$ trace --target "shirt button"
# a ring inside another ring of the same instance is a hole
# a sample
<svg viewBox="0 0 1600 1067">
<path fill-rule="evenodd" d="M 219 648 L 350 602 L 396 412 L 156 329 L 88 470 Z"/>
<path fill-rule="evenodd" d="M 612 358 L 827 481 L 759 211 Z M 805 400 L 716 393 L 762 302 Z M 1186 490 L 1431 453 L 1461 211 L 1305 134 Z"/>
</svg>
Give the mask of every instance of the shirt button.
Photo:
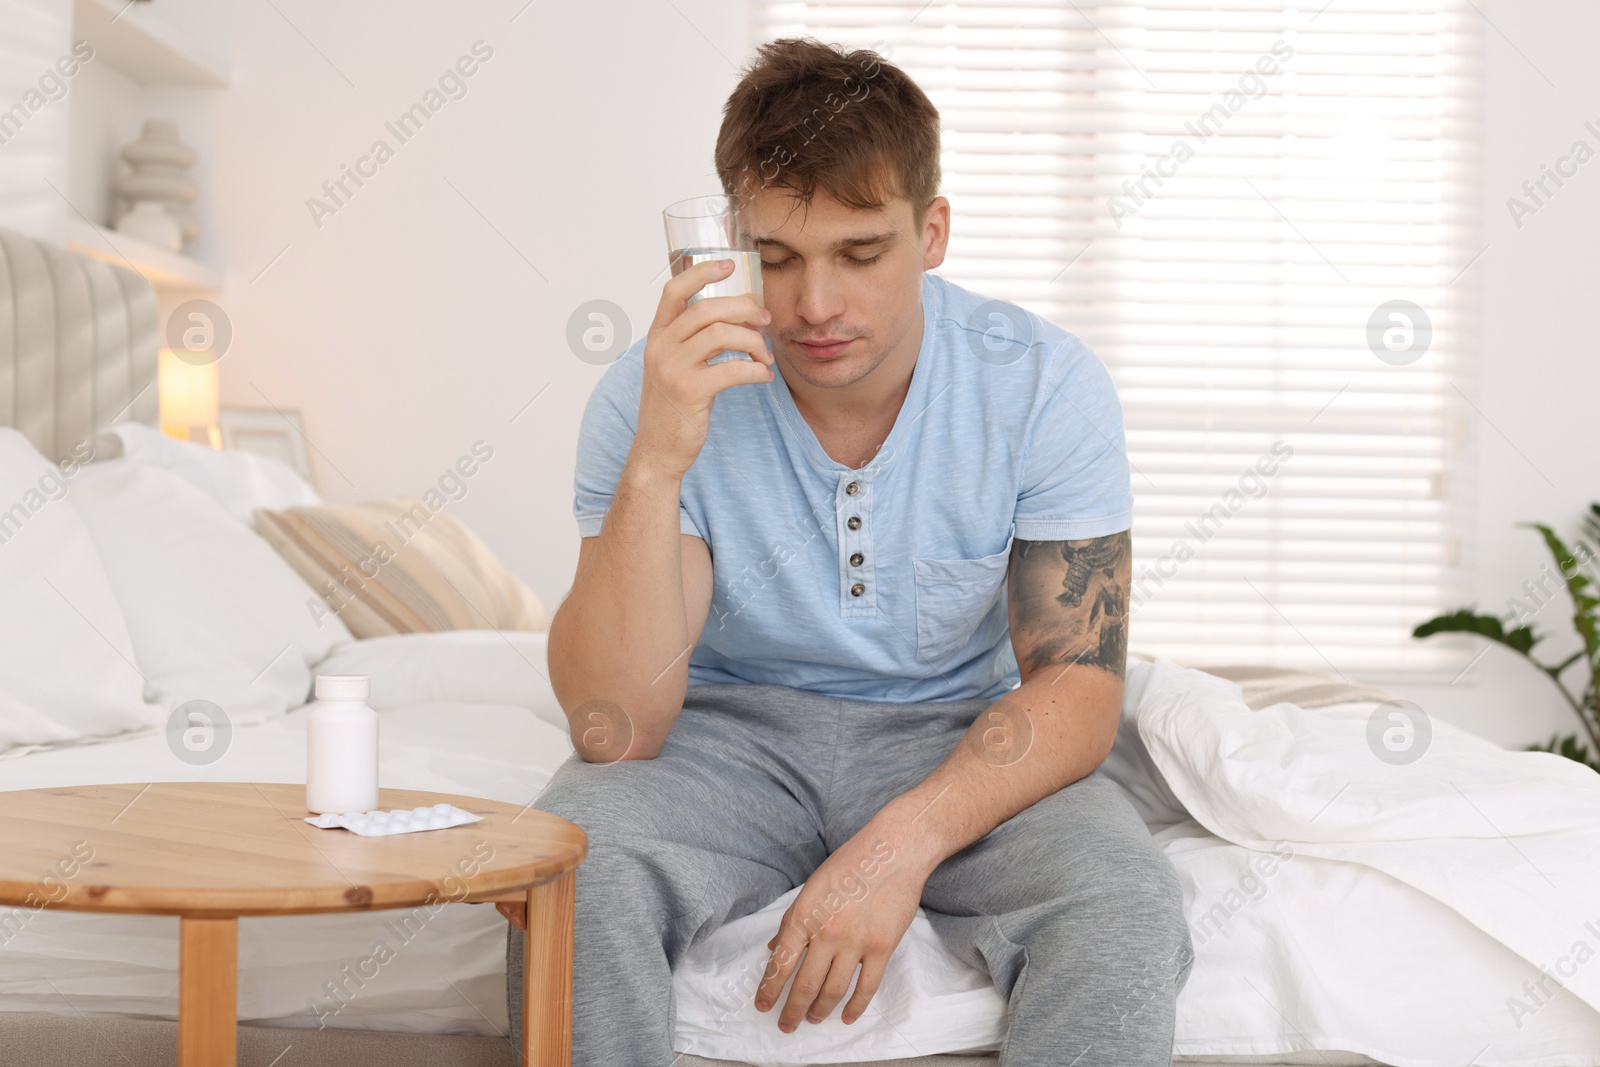
<svg viewBox="0 0 1600 1067">
<path fill-rule="evenodd" d="M 863 595 L 866 587 L 861 583 L 856 583 L 851 586 L 850 592 L 852 596 L 859 597 Z"/>
<path fill-rule="evenodd" d="M 852 566 L 861 566 L 864 560 L 864 557 L 862 553 L 857 552 L 850 556 L 849 561 Z"/>
<path fill-rule="evenodd" d="M 851 530 L 856 530 L 860 528 L 861 524 L 859 517 L 852 516 L 847 521 L 847 527 Z"/>
<path fill-rule="evenodd" d="M 856 495 L 860 489 L 859 483 L 855 482 L 847 483 L 845 490 L 848 495 Z"/>
</svg>

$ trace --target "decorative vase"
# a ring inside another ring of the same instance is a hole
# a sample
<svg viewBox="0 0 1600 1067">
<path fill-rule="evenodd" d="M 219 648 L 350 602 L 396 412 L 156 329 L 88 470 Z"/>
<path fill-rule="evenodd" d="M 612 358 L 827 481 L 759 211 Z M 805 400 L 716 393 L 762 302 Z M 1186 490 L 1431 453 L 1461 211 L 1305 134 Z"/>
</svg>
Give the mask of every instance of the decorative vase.
<svg viewBox="0 0 1600 1067">
<path fill-rule="evenodd" d="M 179 222 L 167 213 L 160 202 L 155 200 L 139 200 L 134 203 L 133 208 L 122 216 L 117 226 L 117 231 L 164 249 L 174 252 L 180 251 L 184 242 Z"/>
<path fill-rule="evenodd" d="M 179 140 L 176 124 L 168 120 L 150 119 L 145 122 L 140 139 L 123 147 L 121 155 L 130 168 L 130 173 L 117 178 L 113 186 L 114 199 L 113 208 L 118 230 L 122 231 L 122 220 L 141 202 L 154 202 L 179 227 L 180 245 L 199 236 L 200 228 L 191 207 L 199 192 L 188 178 L 188 171 L 197 159 L 194 151 Z"/>
</svg>

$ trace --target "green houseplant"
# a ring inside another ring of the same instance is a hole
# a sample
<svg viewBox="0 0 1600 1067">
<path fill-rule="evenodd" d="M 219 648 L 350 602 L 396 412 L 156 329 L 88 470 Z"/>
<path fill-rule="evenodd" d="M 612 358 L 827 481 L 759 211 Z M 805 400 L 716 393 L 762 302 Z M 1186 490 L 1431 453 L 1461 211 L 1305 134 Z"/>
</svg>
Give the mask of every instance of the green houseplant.
<svg viewBox="0 0 1600 1067">
<path fill-rule="evenodd" d="M 1594 594 L 1594 584 L 1581 568 L 1596 557 L 1586 541 L 1579 540 L 1577 551 L 1571 550 L 1549 526 L 1540 523 L 1519 523 L 1540 532 L 1560 574 L 1556 583 L 1565 587 L 1575 609 L 1571 619 L 1583 646 L 1560 663 L 1544 663 L 1533 655 L 1533 648 L 1544 638 L 1525 620 L 1537 609 L 1514 598 L 1508 601 L 1507 617 L 1480 614 L 1469 608 L 1433 618 L 1415 627 L 1412 635 L 1417 638 L 1452 632 L 1476 634 L 1514 650 L 1549 678 L 1578 717 L 1583 733 L 1553 736 L 1546 744 L 1528 746 L 1528 750 L 1558 753 L 1600 771 L 1600 618 L 1596 618 L 1600 600 Z M 1590 536 L 1600 538 L 1600 503 L 1592 503 L 1584 524 Z M 1582 663 L 1576 695 L 1561 678 L 1569 668 Z M 1524 592 L 1537 603 L 1542 586 L 1531 582 L 1524 583 Z"/>
</svg>

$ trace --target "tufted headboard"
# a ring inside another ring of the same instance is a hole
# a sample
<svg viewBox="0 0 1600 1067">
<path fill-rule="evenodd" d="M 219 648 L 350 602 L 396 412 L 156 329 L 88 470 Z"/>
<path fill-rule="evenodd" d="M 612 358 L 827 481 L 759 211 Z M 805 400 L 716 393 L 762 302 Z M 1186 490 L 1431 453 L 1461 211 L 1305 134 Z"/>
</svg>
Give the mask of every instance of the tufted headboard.
<svg viewBox="0 0 1600 1067">
<path fill-rule="evenodd" d="M 131 420 L 155 426 L 158 420 L 157 360 L 160 343 L 158 303 L 150 283 L 132 271 L 80 256 L 16 232 L 0 228 L 0 423 L 20 430 L 46 458 L 59 462 L 112 423 Z"/>
</svg>

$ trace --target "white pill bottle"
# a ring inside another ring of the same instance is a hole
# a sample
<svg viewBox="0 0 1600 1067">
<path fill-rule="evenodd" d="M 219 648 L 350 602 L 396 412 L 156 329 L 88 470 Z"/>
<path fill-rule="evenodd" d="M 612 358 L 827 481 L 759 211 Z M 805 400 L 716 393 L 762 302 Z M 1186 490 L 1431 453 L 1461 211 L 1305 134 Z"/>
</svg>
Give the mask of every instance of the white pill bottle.
<svg viewBox="0 0 1600 1067">
<path fill-rule="evenodd" d="M 313 814 L 365 812 L 379 808 L 378 769 L 378 714 L 365 704 L 369 695 L 369 675 L 317 675 L 314 687 L 315 702 L 307 717 L 306 807 Z"/>
</svg>

